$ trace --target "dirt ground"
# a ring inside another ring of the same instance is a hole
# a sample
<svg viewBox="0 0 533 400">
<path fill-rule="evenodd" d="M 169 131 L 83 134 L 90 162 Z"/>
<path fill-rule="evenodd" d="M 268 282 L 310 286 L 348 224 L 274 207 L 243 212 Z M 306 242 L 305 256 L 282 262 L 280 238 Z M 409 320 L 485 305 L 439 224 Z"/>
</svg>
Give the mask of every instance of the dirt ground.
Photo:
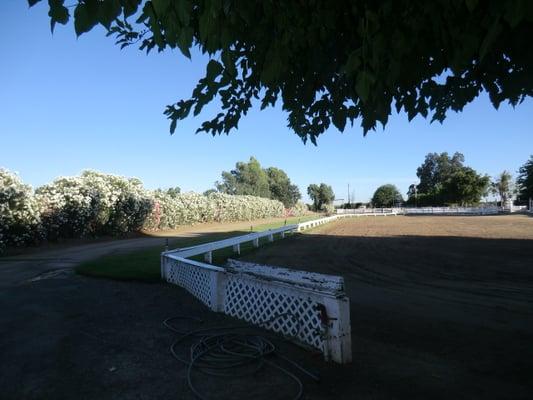
<svg viewBox="0 0 533 400">
<path fill-rule="evenodd" d="M 321 382 L 317 384 L 296 371 L 304 384 L 304 399 L 529 399 L 533 390 L 531 375 L 533 368 L 533 219 L 526 216 L 496 216 L 492 217 L 397 217 L 361 218 L 326 225 L 309 233 L 279 241 L 246 257 L 254 261 L 340 275 L 344 276 L 351 305 L 353 364 L 346 366 L 325 363 L 320 356 L 281 342 L 280 351 L 321 375 Z M 76 276 L 66 268 L 48 278 L 0 285 L 0 399 L 195 399 L 187 385 L 186 367 L 170 357 L 169 346 L 176 335 L 160 325 L 165 318 L 177 315 L 193 316 L 206 320 L 202 327 L 237 323 L 224 315 L 212 313 L 185 291 L 172 285 L 117 282 Z M 196 385 L 213 399 L 289 399 L 296 388 L 275 370 L 269 367 L 245 379 L 215 379 L 194 375 Z M 178 328 L 185 330 L 201 326 L 183 319 Z M 0 269 L 0 282 L 4 282 L 11 269 Z M 186 356 L 189 348 L 185 346 L 179 348 Z"/>
<path fill-rule="evenodd" d="M 351 366 L 322 371 L 325 381 L 334 382 L 340 398 L 463 399 L 533 399 L 533 218 L 523 215 L 507 216 L 459 217 L 408 216 L 348 219 L 325 225 L 307 234 L 262 249 L 245 258 L 260 263 L 278 265 L 344 276 L 351 303 L 352 344 L 354 361 Z"/>
</svg>

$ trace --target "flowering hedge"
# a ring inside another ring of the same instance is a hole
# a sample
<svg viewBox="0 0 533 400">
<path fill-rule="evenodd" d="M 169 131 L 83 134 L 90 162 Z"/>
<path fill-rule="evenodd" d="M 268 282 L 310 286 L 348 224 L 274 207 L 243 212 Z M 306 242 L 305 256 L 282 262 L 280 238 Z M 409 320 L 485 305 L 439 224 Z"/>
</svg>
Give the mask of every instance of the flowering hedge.
<svg viewBox="0 0 533 400">
<path fill-rule="evenodd" d="M 218 193 L 212 193 L 207 196 L 195 193 L 186 193 L 171 196 L 163 192 L 155 192 L 153 196 L 155 204 L 152 214 L 147 220 L 144 226 L 147 229 L 172 229 L 178 226 L 206 222 L 230 222 L 272 217 L 280 217 L 284 215 L 284 207 L 281 202 L 254 196 L 235 196 Z"/>
<path fill-rule="evenodd" d="M 48 239 L 55 239 L 61 237 L 78 237 L 104 235 L 117 235 L 140 229 L 152 211 L 153 201 L 138 179 L 128 178 L 91 171 L 84 171 L 80 177 L 71 177 L 59 178 L 52 183 L 36 189 L 36 196 L 41 208 L 41 218 Z"/>
<path fill-rule="evenodd" d="M 171 194 L 160 191 L 148 191 L 144 189 L 141 181 L 134 178 L 128 178 L 91 171 L 85 171 L 78 177 L 62 177 L 33 191 L 30 186 L 24 185 L 18 176 L 5 170 L 0 170 L 0 251 L 3 247 L 23 245 L 44 239 L 51 240 L 62 238 L 92 237 L 102 235 L 118 235 L 143 229 L 170 229 L 178 226 L 206 222 L 230 222 L 284 216 L 286 212 L 281 202 L 264 198 L 251 196 L 235 196 L 218 193 L 213 193 L 206 196 L 195 193 Z M 297 206 L 288 211 L 294 215 L 300 215 L 308 211 L 305 206 Z"/>
<path fill-rule="evenodd" d="M 36 240 L 41 237 L 40 226 L 40 214 L 38 205 L 31 187 L 22 183 L 18 176 L 4 169 L 0 169 L 0 251 L 7 246 L 18 246 L 28 244 Z"/>
<path fill-rule="evenodd" d="M 322 206 L 322 211 L 328 215 L 331 215 L 335 213 L 335 209 L 333 205 L 331 204 L 325 204 L 323 205 Z"/>
<path fill-rule="evenodd" d="M 302 216 L 310 213 L 308 206 L 305 203 L 301 202 L 297 202 L 293 207 L 288 210 L 288 215 L 291 216 Z"/>
</svg>

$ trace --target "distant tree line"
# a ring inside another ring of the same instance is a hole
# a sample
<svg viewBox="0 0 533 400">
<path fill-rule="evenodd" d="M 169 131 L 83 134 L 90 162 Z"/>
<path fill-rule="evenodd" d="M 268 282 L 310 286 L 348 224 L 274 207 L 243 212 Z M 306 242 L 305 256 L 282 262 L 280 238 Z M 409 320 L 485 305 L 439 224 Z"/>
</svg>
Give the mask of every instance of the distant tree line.
<svg viewBox="0 0 533 400">
<path fill-rule="evenodd" d="M 272 199 L 280 201 L 288 208 L 294 207 L 301 198 L 301 194 L 297 186 L 292 183 L 286 172 L 279 168 L 273 167 L 263 168 L 256 158 L 250 157 L 249 162 L 237 162 L 233 170 L 222 172 L 220 181 L 215 182 L 216 191 L 227 194 L 236 195 L 250 195 Z M 331 211 L 332 204 L 335 197 L 332 187 L 324 183 L 318 184 L 310 184 L 306 191 L 313 202 L 311 207 L 313 211 Z M 208 194 L 215 191 L 215 189 L 210 189 L 203 194 Z"/>
<path fill-rule="evenodd" d="M 219 192 L 234 195 L 250 195 L 273 199 L 280 201 L 288 208 L 293 207 L 301 197 L 298 187 L 292 183 L 284 170 L 274 167 L 262 168 L 258 160 L 251 156 L 248 162 L 237 162 L 234 170 L 222 172 L 222 180 L 215 183 L 215 187 Z"/>
<path fill-rule="evenodd" d="M 462 206 L 478 204 L 483 196 L 487 194 L 490 186 L 490 176 L 478 174 L 473 168 L 464 165 L 464 155 L 458 152 L 454 153 L 451 158 L 447 152 L 441 153 L 429 153 L 422 164 L 417 170 L 417 175 L 420 181 L 418 185 L 413 184 L 409 186 L 407 205 L 425 206 L 460 205 Z"/>
<path fill-rule="evenodd" d="M 417 169 L 419 183 L 410 185 L 407 194 L 407 199 L 404 204 L 410 206 L 445 206 L 456 205 L 463 206 L 479 204 L 483 197 L 493 194 L 498 197 L 500 205 L 506 205 L 513 201 L 514 196 L 518 204 L 528 204 L 529 199 L 533 199 L 533 154 L 525 164 L 520 167 L 516 181 L 514 181 L 510 172 L 505 170 L 492 179 L 487 175 L 480 174 L 470 167 L 464 164 L 465 160 L 464 155 L 458 152 L 450 156 L 447 152 L 427 154 L 423 163 Z M 399 205 L 403 203 L 403 199 L 397 187 L 391 184 L 385 184 L 376 189 L 372 198 L 370 205 L 376 207 L 390 207 Z"/>
</svg>

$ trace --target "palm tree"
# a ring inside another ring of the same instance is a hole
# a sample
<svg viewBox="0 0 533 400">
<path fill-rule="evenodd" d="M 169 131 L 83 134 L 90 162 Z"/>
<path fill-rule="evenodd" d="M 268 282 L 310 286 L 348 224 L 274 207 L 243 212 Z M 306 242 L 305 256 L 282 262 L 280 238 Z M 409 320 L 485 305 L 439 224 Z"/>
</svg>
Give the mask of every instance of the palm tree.
<svg viewBox="0 0 533 400">
<path fill-rule="evenodd" d="M 502 171 L 492 183 L 491 186 L 491 191 L 500 197 L 502 207 L 506 205 L 510 198 L 512 197 L 513 189 L 512 175 L 506 170 Z"/>
</svg>

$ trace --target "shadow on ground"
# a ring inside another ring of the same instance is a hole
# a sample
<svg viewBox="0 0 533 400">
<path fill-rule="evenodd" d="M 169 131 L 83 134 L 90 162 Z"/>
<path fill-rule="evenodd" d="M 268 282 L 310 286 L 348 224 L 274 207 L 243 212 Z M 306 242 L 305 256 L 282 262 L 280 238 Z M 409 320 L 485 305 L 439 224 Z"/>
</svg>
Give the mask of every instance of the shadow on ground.
<svg viewBox="0 0 533 400">
<path fill-rule="evenodd" d="M 276 265 L 288 266 L 344 276 L 351 303 L 353 364 L 346 366 L 323 363 L 321 357 L 291 346 L 283 346 L 283 352 L 322 374 L 322 381 L 318 384 L 302 377 L 305 385 L 304 399 L 502 399 L 527 399 L 532 391 L 531 374 L 533 364 L 533 241 L 527 240 L 416 236 L 392 237 L 357 237 L 313 234 L 295 236 L 245 255 L 245 259 Z M 170 357 L 168 347 L 175 335 L 161 326 L 162 319 L 176 315 L 191 315 L 205 319 L 207 324 L 236 323 L 232 319 L 209 311 L 184 290 L 167 284 L 148 284 L 100 280 L 73 275 L 64 275 L 0 289 L 0 387 L 3 399 L 134 399 L 195 398 L 186 385 L 186 368 Z M 246 379 L 233 380 L 196 377 L 204 392 L 217 399 L 251 398 L 258 399 L 285 399 L 291 397 L 285 381 L 273 371 L 265 370 Z M 182 330 L 192 328 L 190 321 L 182 321 Z"/>
<path fill-rule="evenodd" d="M 350 398 L 350 394 L 371 398 L 495 398 L 527 398 L 533 391 L 531 376 L 533 369 L 533 240 L 487 239 L 464 237 L 421 236 L 373 237 L 312 234 L 298 236 L 243 257 L 251 261 L 344 276 L 351 305 L 352 340 L 354 363 L 350 368 L 324 369 L 326 380 L 335 382 L 341 398 Z"/>
</svg>

